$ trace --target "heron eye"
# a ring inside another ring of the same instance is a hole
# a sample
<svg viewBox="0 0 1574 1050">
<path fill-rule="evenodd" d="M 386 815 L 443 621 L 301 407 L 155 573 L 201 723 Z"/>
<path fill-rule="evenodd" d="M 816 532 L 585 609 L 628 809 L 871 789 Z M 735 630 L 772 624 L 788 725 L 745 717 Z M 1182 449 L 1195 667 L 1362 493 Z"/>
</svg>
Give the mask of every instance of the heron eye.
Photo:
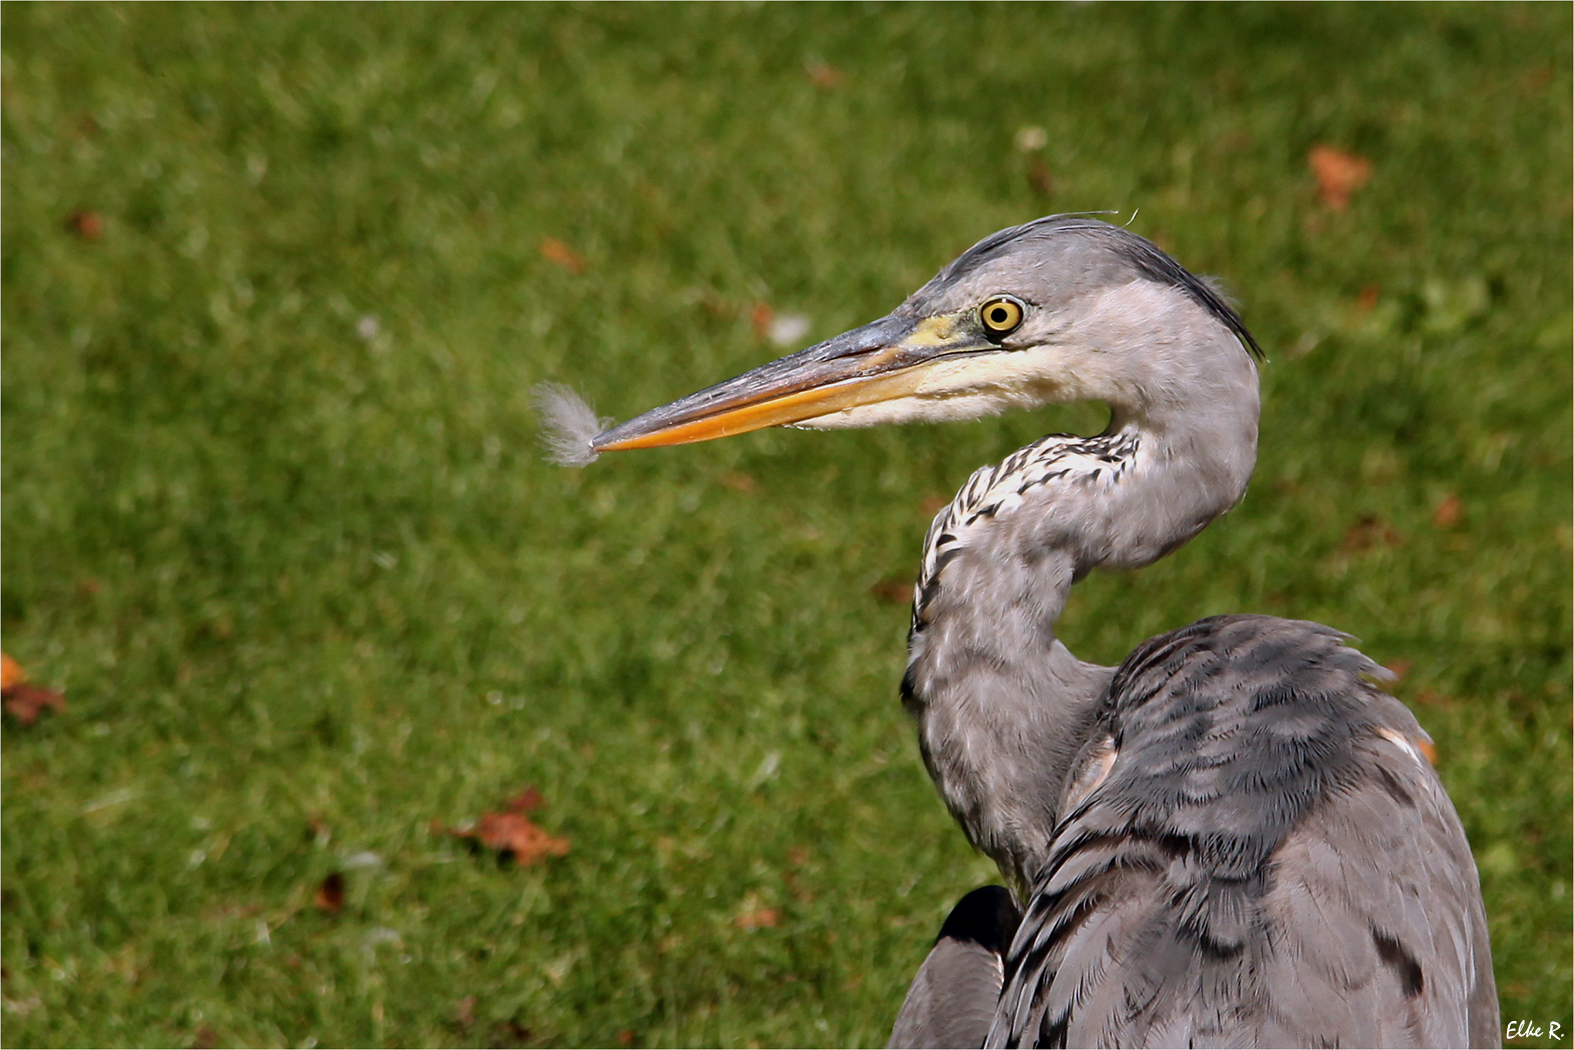
<svg viewBox="0 0 1574 1050">
<path fill-rule="evenodd" d="M 984 327 L 989 334 L 996 336 L 1002 336 L 1016 329 L 1024 320 L 1024 309 L 1022 304 L 1014 298 L 1006 297 L 998 297 L 985 303 L 981 309 L 980 316 Z"/>
</svg>

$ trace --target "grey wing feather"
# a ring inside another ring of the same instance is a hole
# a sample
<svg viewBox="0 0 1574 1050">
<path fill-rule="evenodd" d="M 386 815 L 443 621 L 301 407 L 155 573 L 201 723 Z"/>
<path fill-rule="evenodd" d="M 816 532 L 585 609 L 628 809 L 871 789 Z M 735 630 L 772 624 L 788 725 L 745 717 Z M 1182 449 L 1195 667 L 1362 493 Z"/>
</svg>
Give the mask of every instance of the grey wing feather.
<svg viewBox="0 0 1574 1050">
<path fill-rule="evenodd" d="M 1003 979 L 1003 957 L 1022 914 L 1004 887 L 992 886 L 972 891 L 954 908 L 912 983 L 894 1025 L 888 1048 L 957 1048 L 982 1046 L 999 1000 Z"/>
<path fill-rule="evenodd" d="M 1127 659 L 1111 683 L 1104 713 L 1118 752 L 1106 775 L 1063 819 L 1008 955 L 1006 982 L 987 1046 L 1425 1046 L 1498 1045 L 1500 1033 L 1488 942 L 1476 871 L 1460 823 L 1439 782 L 1413 742 L 1426 738 L 1406 708 L 1365 681 L 1381 671 L 1328 627 L 1261 617 L 1219 617 L 1152 640 Z"/>
</svg>

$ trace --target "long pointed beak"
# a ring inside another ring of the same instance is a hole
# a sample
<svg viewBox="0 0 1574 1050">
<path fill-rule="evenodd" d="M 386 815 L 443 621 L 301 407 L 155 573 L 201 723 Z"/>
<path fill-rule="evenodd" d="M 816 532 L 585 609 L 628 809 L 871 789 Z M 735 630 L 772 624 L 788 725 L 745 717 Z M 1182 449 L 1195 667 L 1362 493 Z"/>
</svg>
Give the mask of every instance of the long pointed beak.
<svg viewBox="0 0 1574 1050">
<path fill-rule="evenodd" d="M 913 393 L 921 366 L 940 357 L 996 349 L 962 314 L 915 319 L 891 315 L 643 414 L 596 436 L 590 445 L 596 453 L 698 442 L 773 426 L 790 425 L 851 408 L 881 402 Z"/>
</svg>

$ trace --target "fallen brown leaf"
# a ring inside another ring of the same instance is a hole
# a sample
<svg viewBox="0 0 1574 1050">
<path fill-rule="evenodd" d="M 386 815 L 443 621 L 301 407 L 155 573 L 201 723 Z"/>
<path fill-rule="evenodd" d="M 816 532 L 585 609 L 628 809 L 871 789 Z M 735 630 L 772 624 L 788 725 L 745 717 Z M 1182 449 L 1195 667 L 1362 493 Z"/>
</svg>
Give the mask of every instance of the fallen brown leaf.
<svg viewBox="0 0 1574 1050">
<path fill-rule="evenodd" d="M 323 880 L 314 897 L 314 903 L 318 910 L 326 914 L 337 914 L 344 908 L 345 886 L 343 874 L 333 871 Z"/>
<path fill-rule="evenodd" d="M 26 674 L 15 660 L 2 652 L 0 652 L 0 690 L 8 690 L 26 680 Z"/>
<path fill-rule="evenodd" d="M 533 1031 L 527 1027 L 514 1020 L 510 1020 L 497 1027 L 494 1032 L 492 1045 L 498 1047 L 521 1046 L 533 1040 Z"/>
<path fill-rule="evenodd" d="M 744 494 L 751 494 L 756 491 L 757 483 L 753 477 L 743 472 L 730 471 L 722 475 L 720 481 L 726 486 Z"/>
<path fill-rule="evenodd" d="M 583 274 L 587 268 L 587 263 L 584 257 L 558 238 L 548 236 L 541 239 L 539 250 L 543 257 L 571 274 L 578 275 Z"/>
<path fill-rule="evenodd" d="M 876 582 L 870 589 L 870 593 L 882 601 L 893 603 L 902 603 L 911 602 L 913 595 L 913 585 L 911 581 L 905 578 L 888 578 Z"/>
<path fill-rule="evenodd" d="M 788 862 L 795 867 L 800 867 L 807 863 L 810 855 L 808 849 L 802 846 L 795 846 L 790 849 L 788 853 Z"/>
<path fill-rule="evenodd" d="M 1406 659 L 1397 659 L 1387 664 L 1387 669 L 1394 677 L 1389 684 L 1397 684 L 1405 678 L 1413 668 L 1413 661 Z"/>
<path fill-rule="evenodd" d="M 834 66 L 823 62 L 811 62 L 805 66 L 806 73 L 815 86 L 824 89 L 838 88 L 846 76 L 841 70 Z"/>
<path fill-rule="evenodd" d="M 1053 194 L 1055 187 L 1053 176 L 1047 164 L 1042 157 L 1036 157 L 1029 166 L 1027 177 L 1028 183 L 1039 195 L 1047 197 Z"/>
<path fill-rule="evenodd" d="M 921 512 L 927 516 L 932 517 L 951 502 L 951 498 L 938 494 L 933 494 L 924 498 L 920 505 Z"/>
<path fill-rule="evenodd" d="M 1438 753 L 1434 743 L 1423 738 L 1416 738 L 1412 741 L 1425 758 L 1429 764 L 1435 767 L 1437 765 Z"/>
<path fill-rule="evenodd" d="M 529 813 L 540 807 L 544 801 L 538 789 L 533 785 L 528 785 L 523 791 L 509 800 L 506 804 L 510 811 L 520 813 Z"/>
<path fill-rule="evenodd" d="M 80 210 L 71 214 L 66 223 L 67 229 L 84 240 L 93 241 L 100 239 L 103 233 L 104 225 L 102 216 L 98 213 L 90 210 Z"/>
<path fill-rule="evenodd" d="M 193 1036 L 192 1050 L 212 1050 L 219 1045 L 219 1034 L 213 1029 L 205 1024 L 197 1028 Z"/>
<path fill-rule="evenodd" d="M 1331 210 L 1343 210 L 1348 206 L 1351 196 L 1366 184 L 1372 173 L 1372 163 L 1364 157 L 1323 144 L 1316 144 L 1308 152 L 1308 163 L 1318 183 L 1320 201 Z"/>
<path fill-rule="evenodd" d="M 1457 495 L 1450 494 L 1443 499 L 1434 510 L 1432 517 L 1432 522 L 1437 528 L 1444 529 L 1452 528 L 1461 521 L 1463 510 L 1463 504 Z"/>
<path fill-rule="evenodd" d="M 619 1031 L 616 1036 L 616 1040 L 620 1045 L 627 1046 L 632 1045 L 634 1038 L 634 1034 L 631 1030 L 625 1029 Z"/>
<path fill-rule="evenodd" d="M 561 857 L 570 851 L 570 841 L 565 838 L 551 836 L 521 813 L 484 813 L 472 836 L 484 846 L 510 856 L 521 866 L 527 866 L 544 857 Z"/>
<path fill-rule="evenodd" d="M 1457 703 L 1454 698 L 1428 690 L 1423 690 L 1415 696 L 1414 701 L 1416 705 L 1439 708 L 1445 710 L 1453 709 Z"/>
<path fill-rule="evenodd" d="M 1403 544 L 1403 538 L 1392 526 L 1379 516 L 1368 514 L 1362 516 L 1346 530 L 1342 543 L 1342 549 L 1348 553 L 1366 550 L 1378 545 L 1397 546 Z"/>
<path fill-rule="evenodd" d="M 477 998 L 472 995 L 459 1000 L 455 1010 L 455 1019 L 458 1026 L 462 1029 L 467 1029 L 474 1023 Z"/>
<path fill-rule="evenodd" d="M 811 903 L 814 895 L 802 883 L 795 872 L 790 870 L 783 873 L 783 879 L 789 891 L 795 899 L 803 903 Z"/>
<path fill-rule="evenodd" d="M 1356 312 L 1358 316 L 1365 316 L 1376 306 L 1380 295 L 1380 288 L 1375 284 L 1369 284 L 1362 287 L 1357 296 L 1356 305 Z"/>
<path fill-rule="evenodd" d="M 45 709 L 53 710 L 58 714 L 64 713 L 66 706 L 63 696 L 57 692 L 22 681 L 0 691 L 4 711 L 14 717 L 25 727 L 35 723 Z"/>
<path fill-rule="evenodd" d="M 448 832 L 477 846 L 492 850 L 522 866 L 527 866 L 544 857 L 561 857 L 570 851 L 570 840 L 550 835 L 529 819 L 525 814 L 543 805 L 543 799 L 538 790 L 532 786 L 507 801 L 505 812 L 487 812 L 470 828 L 453 829 Z M 438 822 L 433 821 L 433 831 L 444 830 Z"/>
<path fill-rule="evenodd" d="M 773 928 L 778 924 L 779 914 L 777 910 L 772 908 L 761 908 L 744 912 L 735 918 L 734 925 L 742 929 L 750 930 L 760 928 Z"/>
<path fill-rule="evenodd" d="M 763 302 L 759 302 L 754 304 L 750 311 L 751 324 L 756 335 L 761 338 L 768 337 L 772 321 L 775 313 L 769 304 Z"/>
</svg>

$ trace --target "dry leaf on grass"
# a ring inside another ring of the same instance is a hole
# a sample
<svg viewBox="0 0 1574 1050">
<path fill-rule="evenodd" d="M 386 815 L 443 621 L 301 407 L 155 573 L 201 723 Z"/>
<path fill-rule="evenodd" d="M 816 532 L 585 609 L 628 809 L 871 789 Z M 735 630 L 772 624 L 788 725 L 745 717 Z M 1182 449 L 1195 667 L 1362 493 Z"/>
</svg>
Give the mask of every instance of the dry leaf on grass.
<svg viewBox="0 0 1574 1050">
<path fill-rule="evenodd" d="M 97 241 L 102 237 L 104 226 L 103 218 L 99 213 L 89 210 L 80 210 L 75 212 L 67 219 L 66 226 L 68 230 L 84 240 L 91 241 Z"/>
<path fill-rule="evenodd" d="M 587 263 L 584 257 L 559 239 L 549 236 L 542 239 L 539 246 L 540 253 L 548 260 L 571 274 L 578 275 L 583 274 L 587 268 Z"/>
<path fill-rule="evenodd" d="M 773 928 L 778 924 L 779 914 L 777 910 L 772 908 L 760 908 L 743 912 L 735 918 L 734 925 L 742 929 L 749 930 L 761 928 Z"/>
<path fill-rule="evenodd" d="M 750 308 L 750 321 L 756 335 L 761 338 L 768 338 L 775 313 L 769 304 L 762 302 L 757 302 Z"/>
<path fill-rule="evenodd" d="M 1051 196 L 1055 190 L 1055 183 L 1051 172 L 1047 164 L 1042 157 L 1036 157 L 1030 164 L 1027 174 L 1027 179 L 1030 187 L 1040 195 L 1046 197 Z"/>
<path fill-rule="evenodd" d="M 59 714 L 66 710 L 66 704 L 62 695 L 56 691 L 28 683 L 26 674 L 16 661 L 0 652 L 0 698 L 4 711 L 25 726 L 32 725 L 47 708 Z"/>
<path fill-rule="evenodd" d="M 817 87 L 824 89 L 829 89 L 837 87 L 843 82 L 845 75 L 839 68 L 824 62 L 812 62 L 805 65 L 805 71 L 812 83 Z"/>
<path fill-rule="evenodd" d="M 1458 524 L 1462 518 L 1463 508 L 1462 502 L 1457 495 L 1450 494 L 1441 501 L 1435 509 L 1431 519 L 1435 527 L 1442 529 L 1449 529 Z"/>
<path fill-rule="evenodd" d="M 911 602 L 913 595 L 913 583 L 907 577 L 882 579 L 871 586 L 870 593 L 880 600 L 894 604 Z"/>
<path fill-rule="evenodd" d="M 533 785 L 529 785 L 517 795 L 508 800 L 505 804 L 510 811 L 524 813 L 532 812 L 543 804 L 543 799 L 538 789 Z"/>
<path fill-rule="evenodd" d="M 1348 553 L 1363 551 L 1379 545 L 1388 546 L 1400 546 L 1403 542 L 1403 537 L 1387 522 L 1379 516 L 1367 514 L 1362 516 L 1346 530 L 1342 543 L 1342 549 Z"/>
<path fill-rule="evenodd" d="M 8 690 L 25 681 L 25 673 L 14 659 L 0 651 L 0 690 Z"/>
<path fill-rule="evenodd" d="M 544 857 L 562 857 L 570 851 L 568 838 L 551 836 L 525 815 L 542 805 L 542 796 L 532 785 L 506 803 L 506 812 L 485 812 L 471 828 L 450 829 L 448 833 L 469 841 L 476 846 L 492 850 L 522 866 L 527 866 Z M 434 828 L 441 827 L 434 822 Z"/>
<path fill-rule="evenodd" d="M 1457 703 L 1455 699 L 1447 695 L 1436 693 L 1430 690 L 1423 690 L 1414 697 L 1413 704 L 1428 707 L 1434 707 L 1445 710 L 1450 710 L 1456 707 Z"/>
<path fill-rule="evenodd" d="M 318 910 L 326 914 L 336 914 L 343 910 L 345 896 L 345 885 L 343 875 L 337 871 L 326 876 L 314 897 L 314 903 Z"/>
<path fill-rule="evenodd" d="M 1391 661 L 1385 668 L 1394 676 L 1388 684 L 1395 685 L 1402 681 L 1413 668 L 1413 661 L 1401 658 Z"/>
<path fill-rule="evenodd" d="M 1326 207 L 1337 211 L 1346 209 L 1352 195 L 1366 184 L 1372 173 L 1371 161 L 1362 156 L 1318 143 L 1308 152 L 1308 163 L 1318 183 L 1319 199 Z"/>
</svg>

